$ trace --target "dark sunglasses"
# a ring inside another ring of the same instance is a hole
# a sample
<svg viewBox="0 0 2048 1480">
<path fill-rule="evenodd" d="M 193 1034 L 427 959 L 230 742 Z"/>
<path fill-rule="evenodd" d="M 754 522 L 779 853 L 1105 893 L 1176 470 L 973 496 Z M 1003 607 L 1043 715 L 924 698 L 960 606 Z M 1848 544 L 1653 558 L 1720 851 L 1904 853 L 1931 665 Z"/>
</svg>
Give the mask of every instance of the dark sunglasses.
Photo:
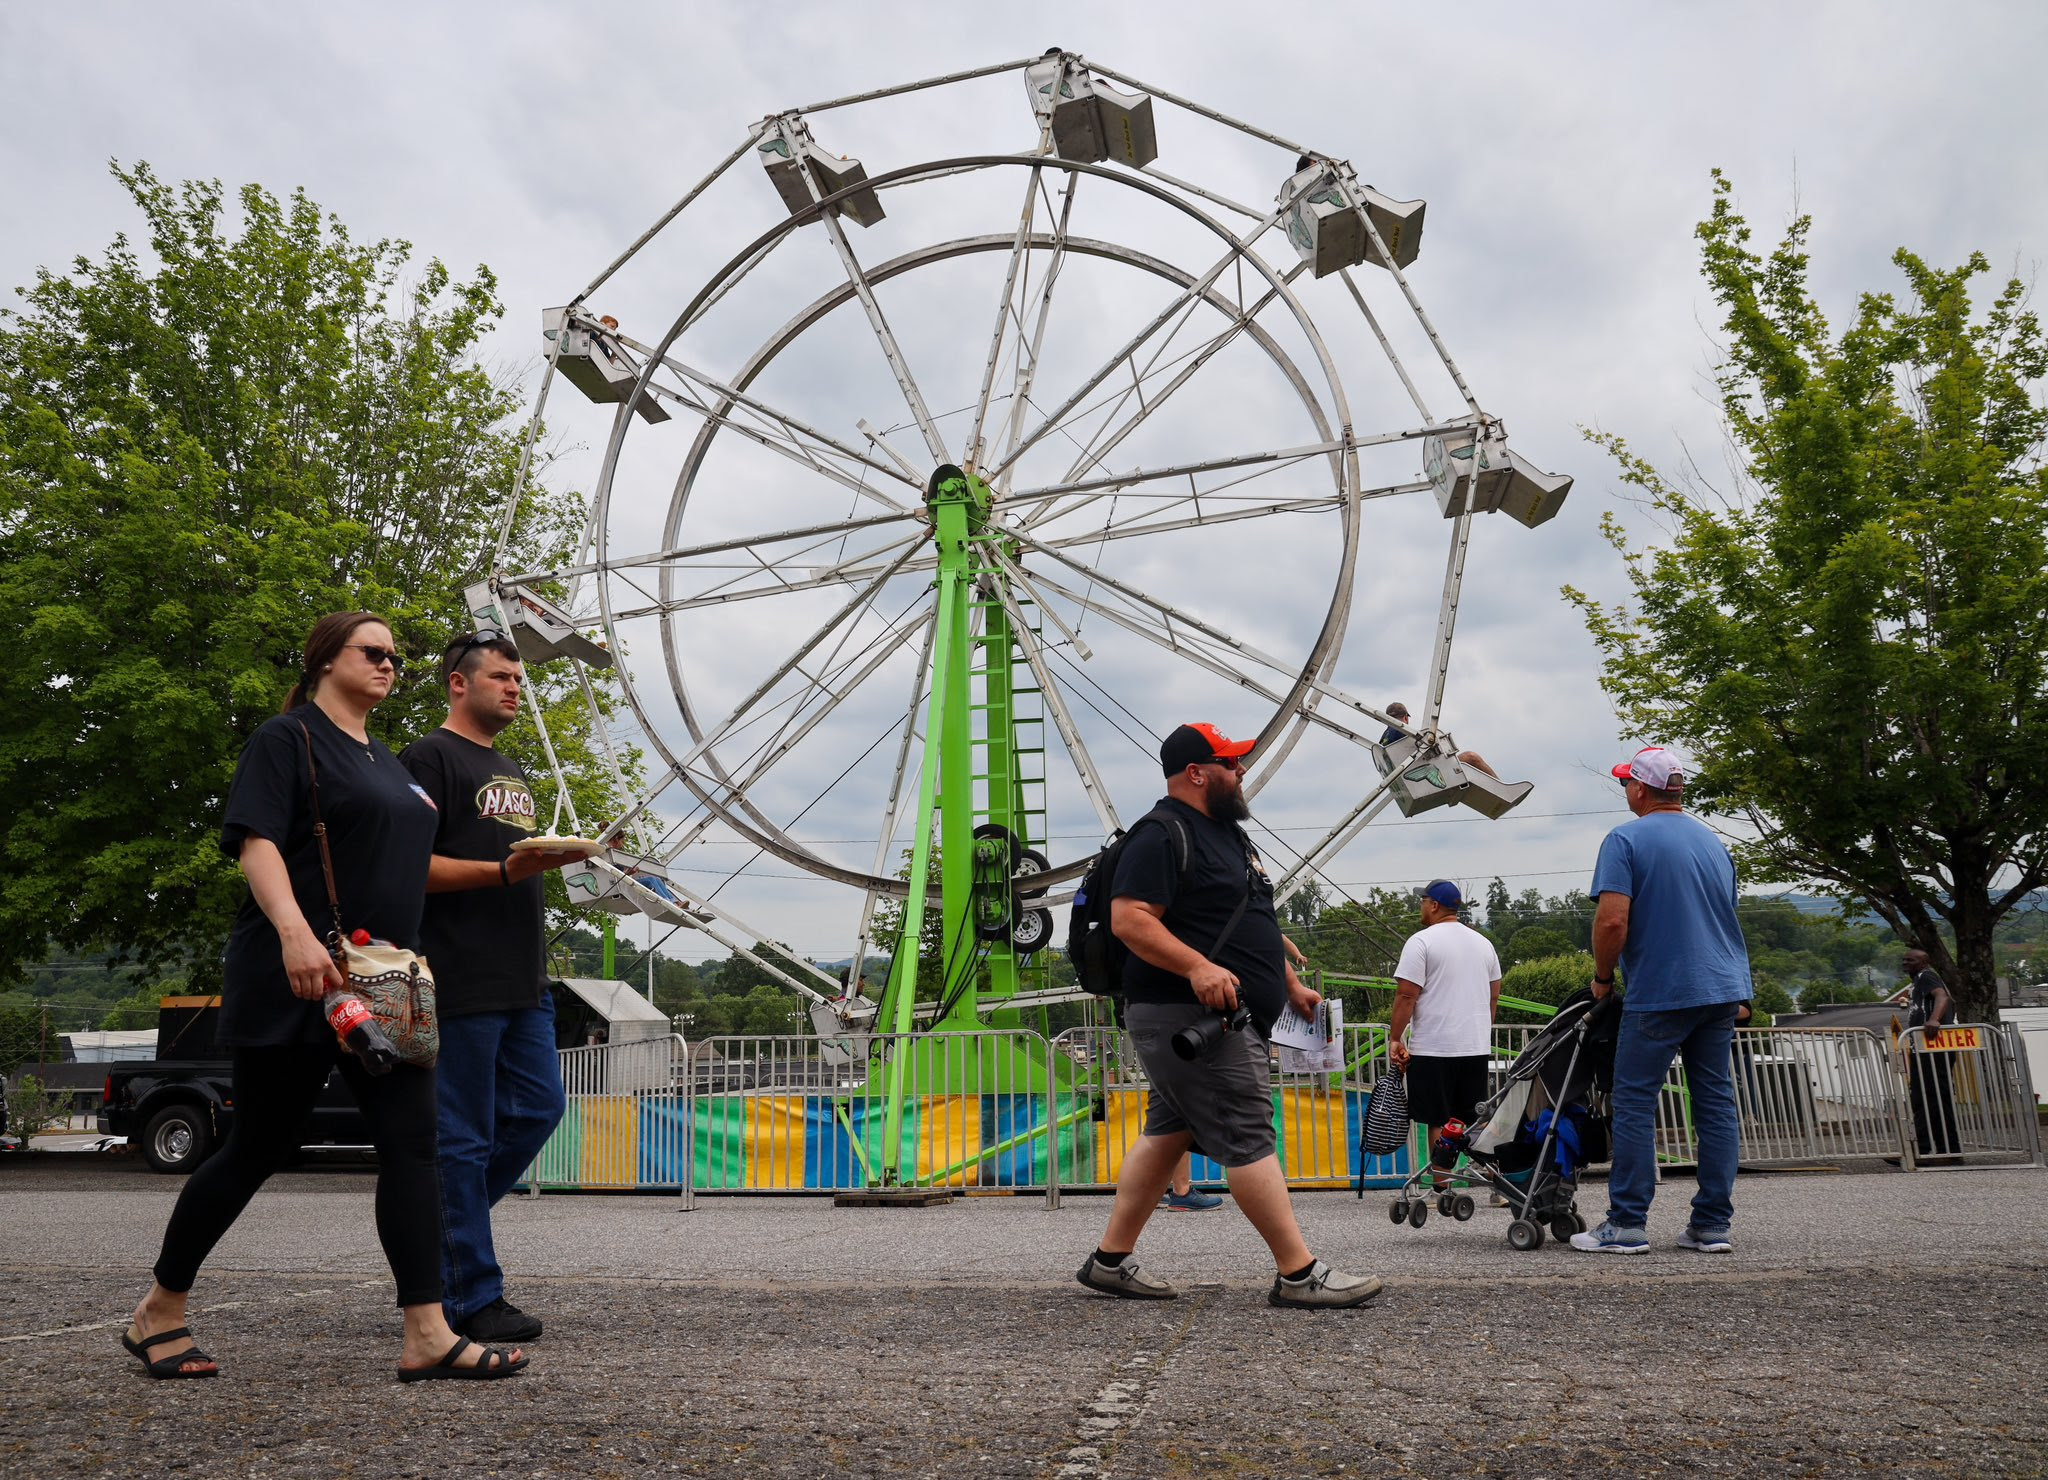
<svg viewBox="0 0 2048 1480">
<path fill-rule="evenodd" d="M 1243 771 L 1242 759 L 1238 757 L 1212 757 L 1206 764 L 1213 764 L 1234 772 Z"/>
<path fill-rule="evenodd" d="M 404 663 L 403 655 L 394 650 L 371 644 L 346 643 L 342 646 L 360 651 L 371 666 L 378 667 L 390 662 L 395 674 L 403 669 Z"/>
<path fill-rule="evenodd" d="M 476 648 L 509 641 L 506 633 L 495 628 L 484 627 L 478 629 L 455 645 L 452 655 L 452 660 L 457 661 L 468 652 Z"/>
</svg>

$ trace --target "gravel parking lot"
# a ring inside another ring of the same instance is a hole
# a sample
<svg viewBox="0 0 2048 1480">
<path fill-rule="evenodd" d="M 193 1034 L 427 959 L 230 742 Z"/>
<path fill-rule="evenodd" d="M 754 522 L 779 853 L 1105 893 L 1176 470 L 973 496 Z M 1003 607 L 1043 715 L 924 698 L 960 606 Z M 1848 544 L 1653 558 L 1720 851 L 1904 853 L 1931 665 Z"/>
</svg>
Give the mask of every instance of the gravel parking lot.
<svg viewBox="0 0 2048 1480">
<path fill-rule="evenodd" d="M 1310 1194 L 1297 1199 L 1313 1245 L 1334 1263 L 1383 1274 L 1388 1291 L 1367 1311 L 1311 1314 L 1269 1308 L 1261 1246 L 1234 1211 L 1159 1216 L 1140 1253 L 1185 1292 L 1161 1305 L 1108 1301 L 1072 1282 L 1108 1211 L 1104 1200 L 965 1199 L 932 1210 L 837 1210 L 819 1199 L 714 1199 L 686 1213 L 670 1198 L 553 1196 L 509 1201 L 499 1216 L 514 1297 L 550 1322 L 528 1373 L 504 1383 L 396 1385 L 396 1330 L 361 1168 L 325 1165 L 276 1179 L 222 1246 L 195 1293 L 194 1329 L 226 1370 L 212 1382 L 151 1383 L 116 1344 L 178 1185 L 116 1158 L 54 1157 L 0 1162 L 0 1203 L 11 1267 L 0 1284 L 0 1361 L 13 1397 L 0 1417 L 0 1471 L 12 1475 L 831 1475 L 1111 1476 L 1238 1475 L 1981 1474 L 2048 1470 L 2048 1407 L 2039 1399 L 2048 1285 L 2048 1174 L 2034 1169 L 1746 1178 L 1738 1190 L 1737 1252 L 1707 1257 L 1670 1249 L 1690 1185 L 1670 1183 L 1652 1216 L 1653 1254 L 1637 1259 L 1506 1249 L 1501 1212 L 1412 1230 L 1387 1223 L 1384 1195 Z"/>
</svg>

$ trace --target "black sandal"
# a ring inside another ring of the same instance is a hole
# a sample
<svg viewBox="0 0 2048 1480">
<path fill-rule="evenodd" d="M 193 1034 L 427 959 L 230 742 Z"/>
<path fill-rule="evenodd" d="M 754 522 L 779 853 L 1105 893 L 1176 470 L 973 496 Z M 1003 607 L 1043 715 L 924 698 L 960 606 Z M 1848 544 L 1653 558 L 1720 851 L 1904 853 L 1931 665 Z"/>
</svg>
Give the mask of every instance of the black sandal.
<svg viewBox="0 0 2048 1480">
<path fill-rule="evenodd" d="M 196 1346 L 182 1352 L 153 1359 L 148 1354 L 150 1349 L 169 1341 L 190 1337 L 189 1328 L 182 1326 L 145 1338 L 139 1342 L 130 1339 L 124 1330 L 121 1337 L 121 1345 L 142 1363 L 151 1378 L 160 1380 L 198 1378 L 209 1378 L 217 1375 L 219 1369 L 213 1358 Z M 195 1361 L 213 1364 L 202 1370 L 186 1370 L 184 1364 Z"/>
<path fill-rule="evenodd" d="M 396 1374 L 401 1382 L 450 1379 L 471 1380 L 493 1380 L 515 1375 L 526 1367 L 530 1359 L 522 1353 L 515 1361 L 507 1350 L 497 1347 L 481 1347 L 482 1355 L 475 1365 L 460 1367 L 453 1365 L 461 1354 L 475 1344 L 466 1337 L 458 1337 L 455 1343 L 437 1364 L 422 1368 L 399 1367 Z"/>
</svg>

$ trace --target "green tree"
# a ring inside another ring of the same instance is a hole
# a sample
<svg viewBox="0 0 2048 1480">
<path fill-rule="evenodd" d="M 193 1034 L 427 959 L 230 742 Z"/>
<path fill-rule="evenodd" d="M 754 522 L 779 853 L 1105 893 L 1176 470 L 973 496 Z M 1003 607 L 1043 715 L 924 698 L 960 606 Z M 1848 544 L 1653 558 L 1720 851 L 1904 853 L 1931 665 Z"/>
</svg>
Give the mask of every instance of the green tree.
<svg viewBox="0 0 2048 1480">
<path fill-rule="evenodd" d="M 1972 310 L 1970 283 L 1988 269 L 1981 253 L 1945 271 L 1902 249 L 1894 257 L 1906 294 L 1864 293 L 1849 327 L 1834 335 L 1807 287 L 1809 219 L 1801 216 L 1767 256 L 1754 251 L 1728 181 L 1716 171 L 1714 208 L 1698 230 L 1707 282 L 1724 315 L 1720 399 L 1740 485 L 1727 491 L 1666 477 L 1612 435 L 1595 436 L 1671 530 L 1669 544 L 1635 551 L 1612 519 L 1606 534 L 1623 557 L 1635 605 L 1605 604 L 1567 587 L 1604 655 L 1603 685 L 1634 732 L 1691 750 L 1700 767 L 1687 795 L 1704 810 L 1746 818 L 1757 834 L 1737 855 L 1750 880 L 1817 881 L 1841 898 L 1862 900 L 1904 939 L 1929 952 L 1969 1018 L 1995 1014 L 1992 938 L 1998 922 L 2048 876 L 2048 481 L 2038 453 L 2048 416 L 2038 397 L 2048 346 L 2021 281 L 2007 282 L 1981 314 Z"/>
<path fill-rule="evenodd" d="M 1576 991 L 1588 985 L 1594 973 L 1594 963 L 1591 954 L 1572 953 L 1527 961 L 1507 969 L 1503 977 L 1502 996 L 1559 1006 Z M 1541 1023 L 1550 1021 L 1548 1015 L 1503 1007 L 1498 1013 L 1502 1023 Z"/>
<path fill-rule="evenodd" d="M 0 678 L 0 982 L 15 977 L 53 941 L 73 949 L 104 945 L 145 964 L 189 965 L 195 989 L 209 985 L 241 883 L 216 843 L 223 799 L 241 744 L 296 679 L 298 642 L 320 612 L 361 606 L 387 615 L 406 654 L 427 659 L 466 618 L 460 587 L 478 577 L 515 476 L 519 390 L 492 377 L 476 356 L 502 309 L 488 268 L 461 282 L 436 260 L 414 268 L 405 241 L 360 245 L 301 192 L 283 201 L 252 184 L 230 201 L 216 181 L 169 186 L 143 165 L 112 171 L 141 215 L 148 251 L 119 235 L 100 259 L 77 258 L 67 276 L 44 270 L 0 322 L 0 623 L 12 655 Z M 510 559 L 530 569 L 561 555 L 581 525 L 581 501 L 534 481 L 516 518 Z M 401 743 L 438 722 L 445 699 L 427 663 L 416 664 L 372 721 L 382 738 Z M 595 813 L 606 784 L 589 751 L 598 716 L 571 704 L 550 727 Z M 543 695 L 568 680 L 539 674 Z M 515 730 L 510 747 L 536 762 Z"/>
<path fill-rule="evenodd" d="M 1571 937 L 1564 932 L 1543 926 L 1529 926 L 1517 931 L 1500 950 L 1500 960 L 1505 969 L 1523 962 L 1574 953 L 1576 946 Z"/>
</svg>

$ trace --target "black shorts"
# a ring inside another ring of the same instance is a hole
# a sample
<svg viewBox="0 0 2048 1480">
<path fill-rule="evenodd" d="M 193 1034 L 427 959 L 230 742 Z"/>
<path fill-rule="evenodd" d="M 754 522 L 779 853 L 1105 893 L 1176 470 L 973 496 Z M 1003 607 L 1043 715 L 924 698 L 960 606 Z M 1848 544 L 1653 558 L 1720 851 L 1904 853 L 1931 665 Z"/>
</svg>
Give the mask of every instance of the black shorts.
<svg viewBox="0 0 2048 1480">
<path fill-rule="evenodd" d="M 1490 1054 L 1444 1057 L 1412 1055 L 1405 1072 L 1411 1120 L 1438 1128 L 1453 1118 L 1470 1123 L 1477 1105 L 1488 1096 Z"/>
</svg>

